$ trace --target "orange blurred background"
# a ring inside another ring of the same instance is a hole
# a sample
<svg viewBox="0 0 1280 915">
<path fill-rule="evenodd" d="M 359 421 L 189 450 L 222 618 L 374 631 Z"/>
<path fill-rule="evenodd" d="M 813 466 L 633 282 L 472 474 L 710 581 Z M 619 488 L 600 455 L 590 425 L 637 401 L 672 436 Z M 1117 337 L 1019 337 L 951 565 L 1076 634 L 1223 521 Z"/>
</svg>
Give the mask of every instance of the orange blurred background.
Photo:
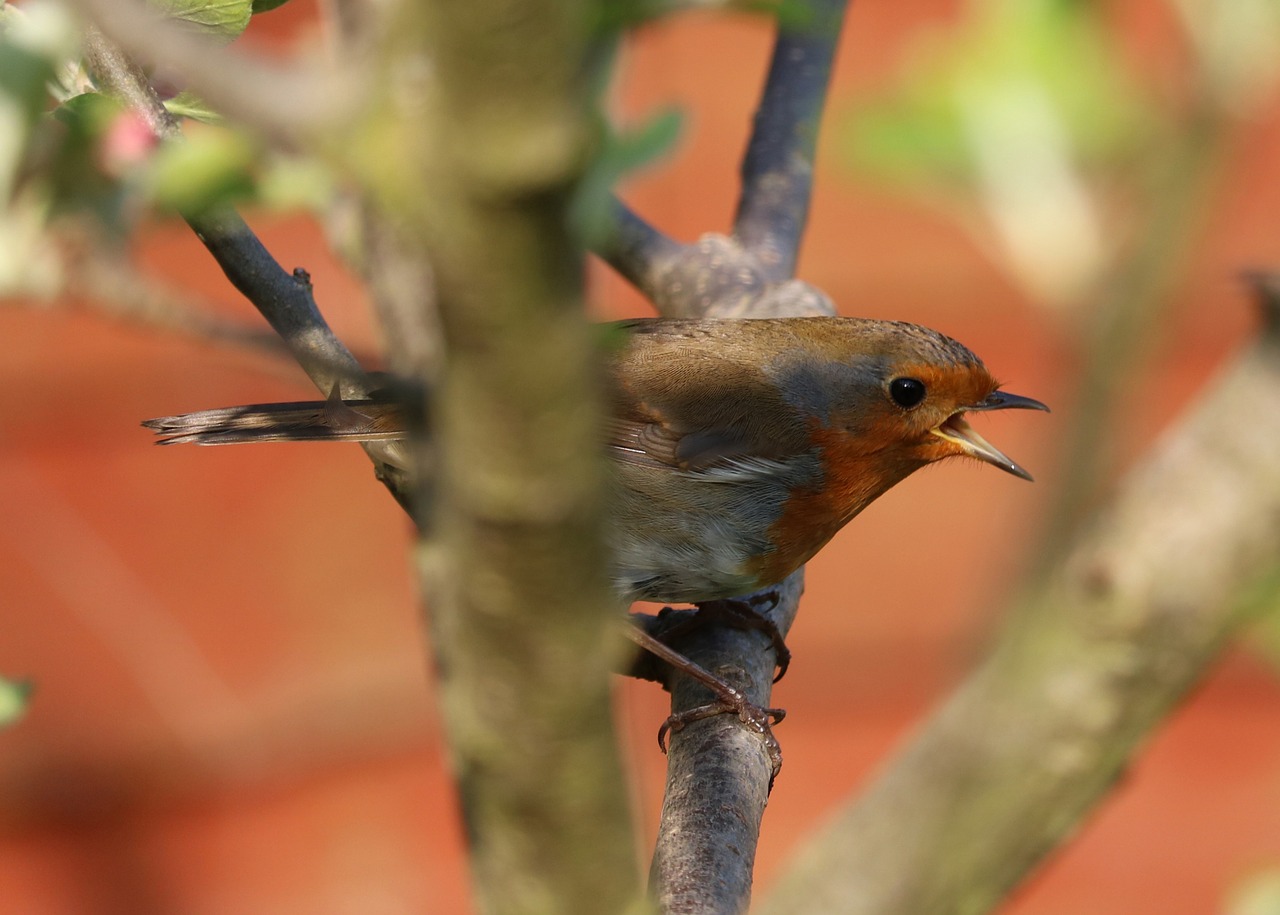
<svg viewBox="0 0 1280 915">
<path fill-rule="evenodd" d="M 468 908 L 461 830 L 447 775 L 409 563 L 410 527 L 357 448 L 320 445 L 216 449 L 154 449 L 140 419 L 213 406 L 314 396 L 302 372 L 278 358 L 35 305 L 0 309 L 0 332 L 9 355 L 0 366 L 0 598 L 0 675 L 37 681 L 28 717 L 0 736 L 0 909 L 20 913 L 458 913 Z M 779 732 L 787 761 L 765 817 L 756 886 L 764 892 L 801 839 L 868 778 L 979 657 L 1059 474 L 1055 448 L 1070 420 L 1076 350 L 1064 318 L 1032 305 L 970 237 L 937 213 L 882 192 L 841 166 L 829 121 L 800 275 L 828 291 L 845 313 L 929 324 L 967 343 L 1011 389 L 1053 403 L 1053 415 L 1011 414 L 984 421 L 984 432 L 1038 476 L 1034 487 L 975 464 L 954 463 L 919 474 L 867 510 L 809 566 L 806 602 L 790 641 L 796 660 L 774 697 L 791 712 Z M 1164 727 L 1078 837 L 1019 892 L 1007 911 L 1027 915 L 1213 912 L 1259 870 L 1280 867 L 1280 689 L 1273 670 L 1248 649 L 1236 649 Z M 644 29 L 624 54 L 617 108 L 636 116 L 673 103 L 688 113 L 686 136 L 672 159 L 633 180 L 626 196 L 643 215 L 683 241 L 729 226 L 737 189 L 737 168 L 772 40 L 763 19 L 691 14 Z M 1246 337 L 1254 320 L 1237 271 L 1280 263 L 1280 110 L 1240 125 L 1178 302 L 1171 338 L 1126 406 L 1126 454 L 1154 438 Z M 367 301 L 357 283 L 327 254 L 321 230 L 307 218 L 250 218 L 279 261 L 310 270 L 320 303 L 339 335 L 359 351 L 377 351 Z M 835 76 L 832 118 L 851 94 L 885 83 L 910 39 L 939 3 L 853 3 Z M 635 803 L 648 847 L 656 826 L 664 767 L 653 741 L 667 698 L 653 685 L 621 681 L 618 688 L 623 737 L 636 777 Z M 148 231 L 135 252 L 141 264 L 248 322 L 257 319 L 185 228 L 168 224 Z M 256 21 L 250 39 L 268 44 L 310 34 L 313 10 L 300 0 Z M 646 304 L 598 264 L 592 271 L 592 300 L 602 317 L 647 313 Z M 1135 14 L 1122 24 L 1130 47 L 1158 60 L 1167 21 Z"/>
</svg>

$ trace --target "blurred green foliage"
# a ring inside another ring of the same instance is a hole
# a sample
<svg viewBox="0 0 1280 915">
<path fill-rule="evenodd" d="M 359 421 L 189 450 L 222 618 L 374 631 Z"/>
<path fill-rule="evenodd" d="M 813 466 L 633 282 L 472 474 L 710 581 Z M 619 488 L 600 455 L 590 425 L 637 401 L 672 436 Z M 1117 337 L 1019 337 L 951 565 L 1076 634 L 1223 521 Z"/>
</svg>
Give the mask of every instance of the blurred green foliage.
<svg viewBox="0 0 1280 915">
<path fill-rule="evenodd" d="M 846 127 L 846 146 L 859 165 L 878 176 L 911 184 L 971 186 L 977 170 L 974 127 L 987 122 L 984 110 L 1016 121 L 1030 105 L 1043 105 L 1072 158 L 1101 163 L 1132 149 L 1146 133 L 1152 116 L 1150 104 L 1123 65 L 1121 55 L 1091 4 L 1040 0 L 984 0 L 969 4 L 967 18 L 956 28 L 922 33 L 895 87 L 859 107 Z"/>
<path fill-rule="evenodd" d="M 33 688 L 33 684 L 28 680 L 17 681 L 0 678 L 0 730 L 11 726 L 24 716 L 28 707 Z"/>
<path fill-rule="evenodd" d="M 148 0 L 154 7 L 170 18 L 186 23 L 214 38 L 229 41 L 237 37 L 247 28 L 252 15 L 255 11 L 255 4 L 249 0 Z"/>
<path fill-rule="evenodd" d="M 1255 874 L 1244 880 L 1232 893 L 1227 905 L 1224 910 L 1224 915 L 1280 915 L 1280 869 L 1272 868 Z"/>
<path fill-rule="evenodd" d="M 684 115 L 680 110 L 671 108 L 659 111 L 635 127 L 627 130 L 616 130 L 604 124 L 599 150 L 580 181 L 570 212 L 570 220 L 584 245 L 589 246 L 613 229 L 613 190 L 622 176 L 658 161 L 673 150 L 678 141 L 684 126 Z"/>
<path fill-rule="evenodd" d="M 124 235 L 147 210 L 192 212 L 222 203 L 251 201 L 266 206 L 322 206 L 332 197 L 333 181 L 319 164 L 267 151 L 246 134 L 226 124 L 217 112 L 190 92 L 179 91 L 162 100 L 175 117 L 204 122 L 177 143 L 161 143 L 142 119 L 98 92 L 80 60 L 79 26 L 62 5 L 32 0 L 20 6 L 0 2 L 0 294 L 52 294 L 60 287 L 63 273 L 56 236 L 60 219 L 91 219 L 97 230 Z M 153 5 L 222 43 L 236 39 L 248 25 L 252 14 L 279 6 L 281 2 L 253 4 L 248 0 L 154 0 Z"/>
</svg>

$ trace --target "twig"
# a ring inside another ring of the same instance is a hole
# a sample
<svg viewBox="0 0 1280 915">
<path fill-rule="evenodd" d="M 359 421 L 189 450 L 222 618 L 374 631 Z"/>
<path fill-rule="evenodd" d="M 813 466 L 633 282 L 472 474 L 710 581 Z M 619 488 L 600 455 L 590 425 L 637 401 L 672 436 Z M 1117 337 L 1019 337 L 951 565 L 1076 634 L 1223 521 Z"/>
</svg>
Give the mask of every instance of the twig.
<svg viewBox="0 0 1280 915">
<path fill-rule="evenodd" d="M 186 215 L 186 220 L 201 241 L 213 256 L 231 283 L 248 298 L 285 342 L 301 367 L 322 392 L 330 391 L 336 385 L 341 385 L 343 395 L 350 398 L 366 397 L 369 392 L 362 369 L 349 351 L 334 335 L 316 306 L 308 276 L 300 271 L 290 274 L 282 268 L 252 231 L 234 211 L 225 210 Z"/>
<path fill-rule="evenodd" d="M 142 327 L 174 332 L 202 342 L 243 347 L 287 357 L 289 352 L 278 336 L 271 331 L 217 315 L 207 306 L 154 278 L 138 272 L 119 249 L 85 237 L 64 238 L 64 259 L 75 264 L 75 270 L 67 271 L 55 300 L 34 307 L 94 315 Z M 20 299 L 2 299 L 2 303 L 22 307 L 32 307 L 32 302 Z"/>
<path fill-rule="evenodd" d="M 239 216 L 228 209 L 185 214 L 184 218 L 217 261 L 232 284 L 250 300 L 282 338 L 308 376 L 326 393 L 336 382 L 361 378 L 363 373 L 353 357 L 337 339 L 316 307 L 310 285 L 302 275 L 289 274 L 279 265 Z M 96 29 L 88 30 L 85 51 L 89 67 L 101 85 L 140 115 L 156 135 L 168 141 L 180 141 L 180 130 L 175 119 L 167 112 L 150 82 L 134 62 Z M 354 387 L 343 392 L 349 396 L 365 396 L 367 392 Z"/>
<path fill-rule="evenodd" d="M 1128 478 L 1108 510 L 1085 531 L 1021 605 L 990 659 L 963 685 L 862 799 L 813 842 L 760 911 L 765 915 L 800 912 L 810 915 L 935 915 L 988 912 L 1047 853 L 1072 832 L 1117 778 L 1151 730 L 1207 671 L 1259 587 L 1280 588 L 1280 432 L 1259 417 L 1280 416 L 1280 305 L 1267 292 L 1265 331 L 1183 421 Z"/>
</svg>

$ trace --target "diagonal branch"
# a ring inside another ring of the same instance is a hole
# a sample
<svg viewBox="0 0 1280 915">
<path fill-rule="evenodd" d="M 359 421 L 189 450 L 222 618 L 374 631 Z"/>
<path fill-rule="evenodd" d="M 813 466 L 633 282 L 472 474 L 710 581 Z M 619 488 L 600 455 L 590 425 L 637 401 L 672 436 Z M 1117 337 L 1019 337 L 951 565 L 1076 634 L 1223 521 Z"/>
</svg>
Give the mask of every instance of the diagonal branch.
<svg viewBox="0 0 1280 915">
<path fill-rule="evenodd" d="M 612 231 L 597 247 L 596 253 L 645 296 L 660 306 L 669 293 L 667 274 L 688 251 L 688 246 L 678 243 L 651 225 L 620 201 L 614 201 L 614 225 Z"/>
<path fill-rule="evenodd" d="M 289 349 L 294 358 L 320 390 L 327 394 L 338 384 L 346 397 L 365 397 L 370 393 L 363 371 L 351 352 L 337 339 L 317 307 L 308 277 L 303 271 L 287 272 L 274 258 L 239 215 L 229 208 L 183 214 L 184 218 L 236 288 L 257 308 Z M 99 85 L 137 112 L 156 135 L 170 142 L 181 140 L 180 129 L 139 67 L 97 28 L 87 29 L 85 58 Z M 380 459 L 376 444 L 363 447 L 375 463 L 380 477 L 401 504 L 408 507 L 408 489 L 403 474 Z"/>
</svg>

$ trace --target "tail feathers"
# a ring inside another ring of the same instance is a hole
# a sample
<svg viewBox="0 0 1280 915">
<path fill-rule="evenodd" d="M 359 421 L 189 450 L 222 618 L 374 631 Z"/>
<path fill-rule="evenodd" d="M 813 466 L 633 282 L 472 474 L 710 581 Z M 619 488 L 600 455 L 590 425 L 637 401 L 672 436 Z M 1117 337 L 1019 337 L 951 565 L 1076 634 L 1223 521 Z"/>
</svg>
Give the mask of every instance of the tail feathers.
<svg viewBox="0 0 1280 915">
<path fill-rule="evenodd" d="M 406 438 L 409 419 L 402 405 L 381 401 L 347 401 L 331 400 L 260 404 L 215 409 L 146 420 L 141 424 L 161 436 L 157 443 L 165 445 L 182 444 L 214 445 L 290 441 L 391 441 Z"/>
</svg>

